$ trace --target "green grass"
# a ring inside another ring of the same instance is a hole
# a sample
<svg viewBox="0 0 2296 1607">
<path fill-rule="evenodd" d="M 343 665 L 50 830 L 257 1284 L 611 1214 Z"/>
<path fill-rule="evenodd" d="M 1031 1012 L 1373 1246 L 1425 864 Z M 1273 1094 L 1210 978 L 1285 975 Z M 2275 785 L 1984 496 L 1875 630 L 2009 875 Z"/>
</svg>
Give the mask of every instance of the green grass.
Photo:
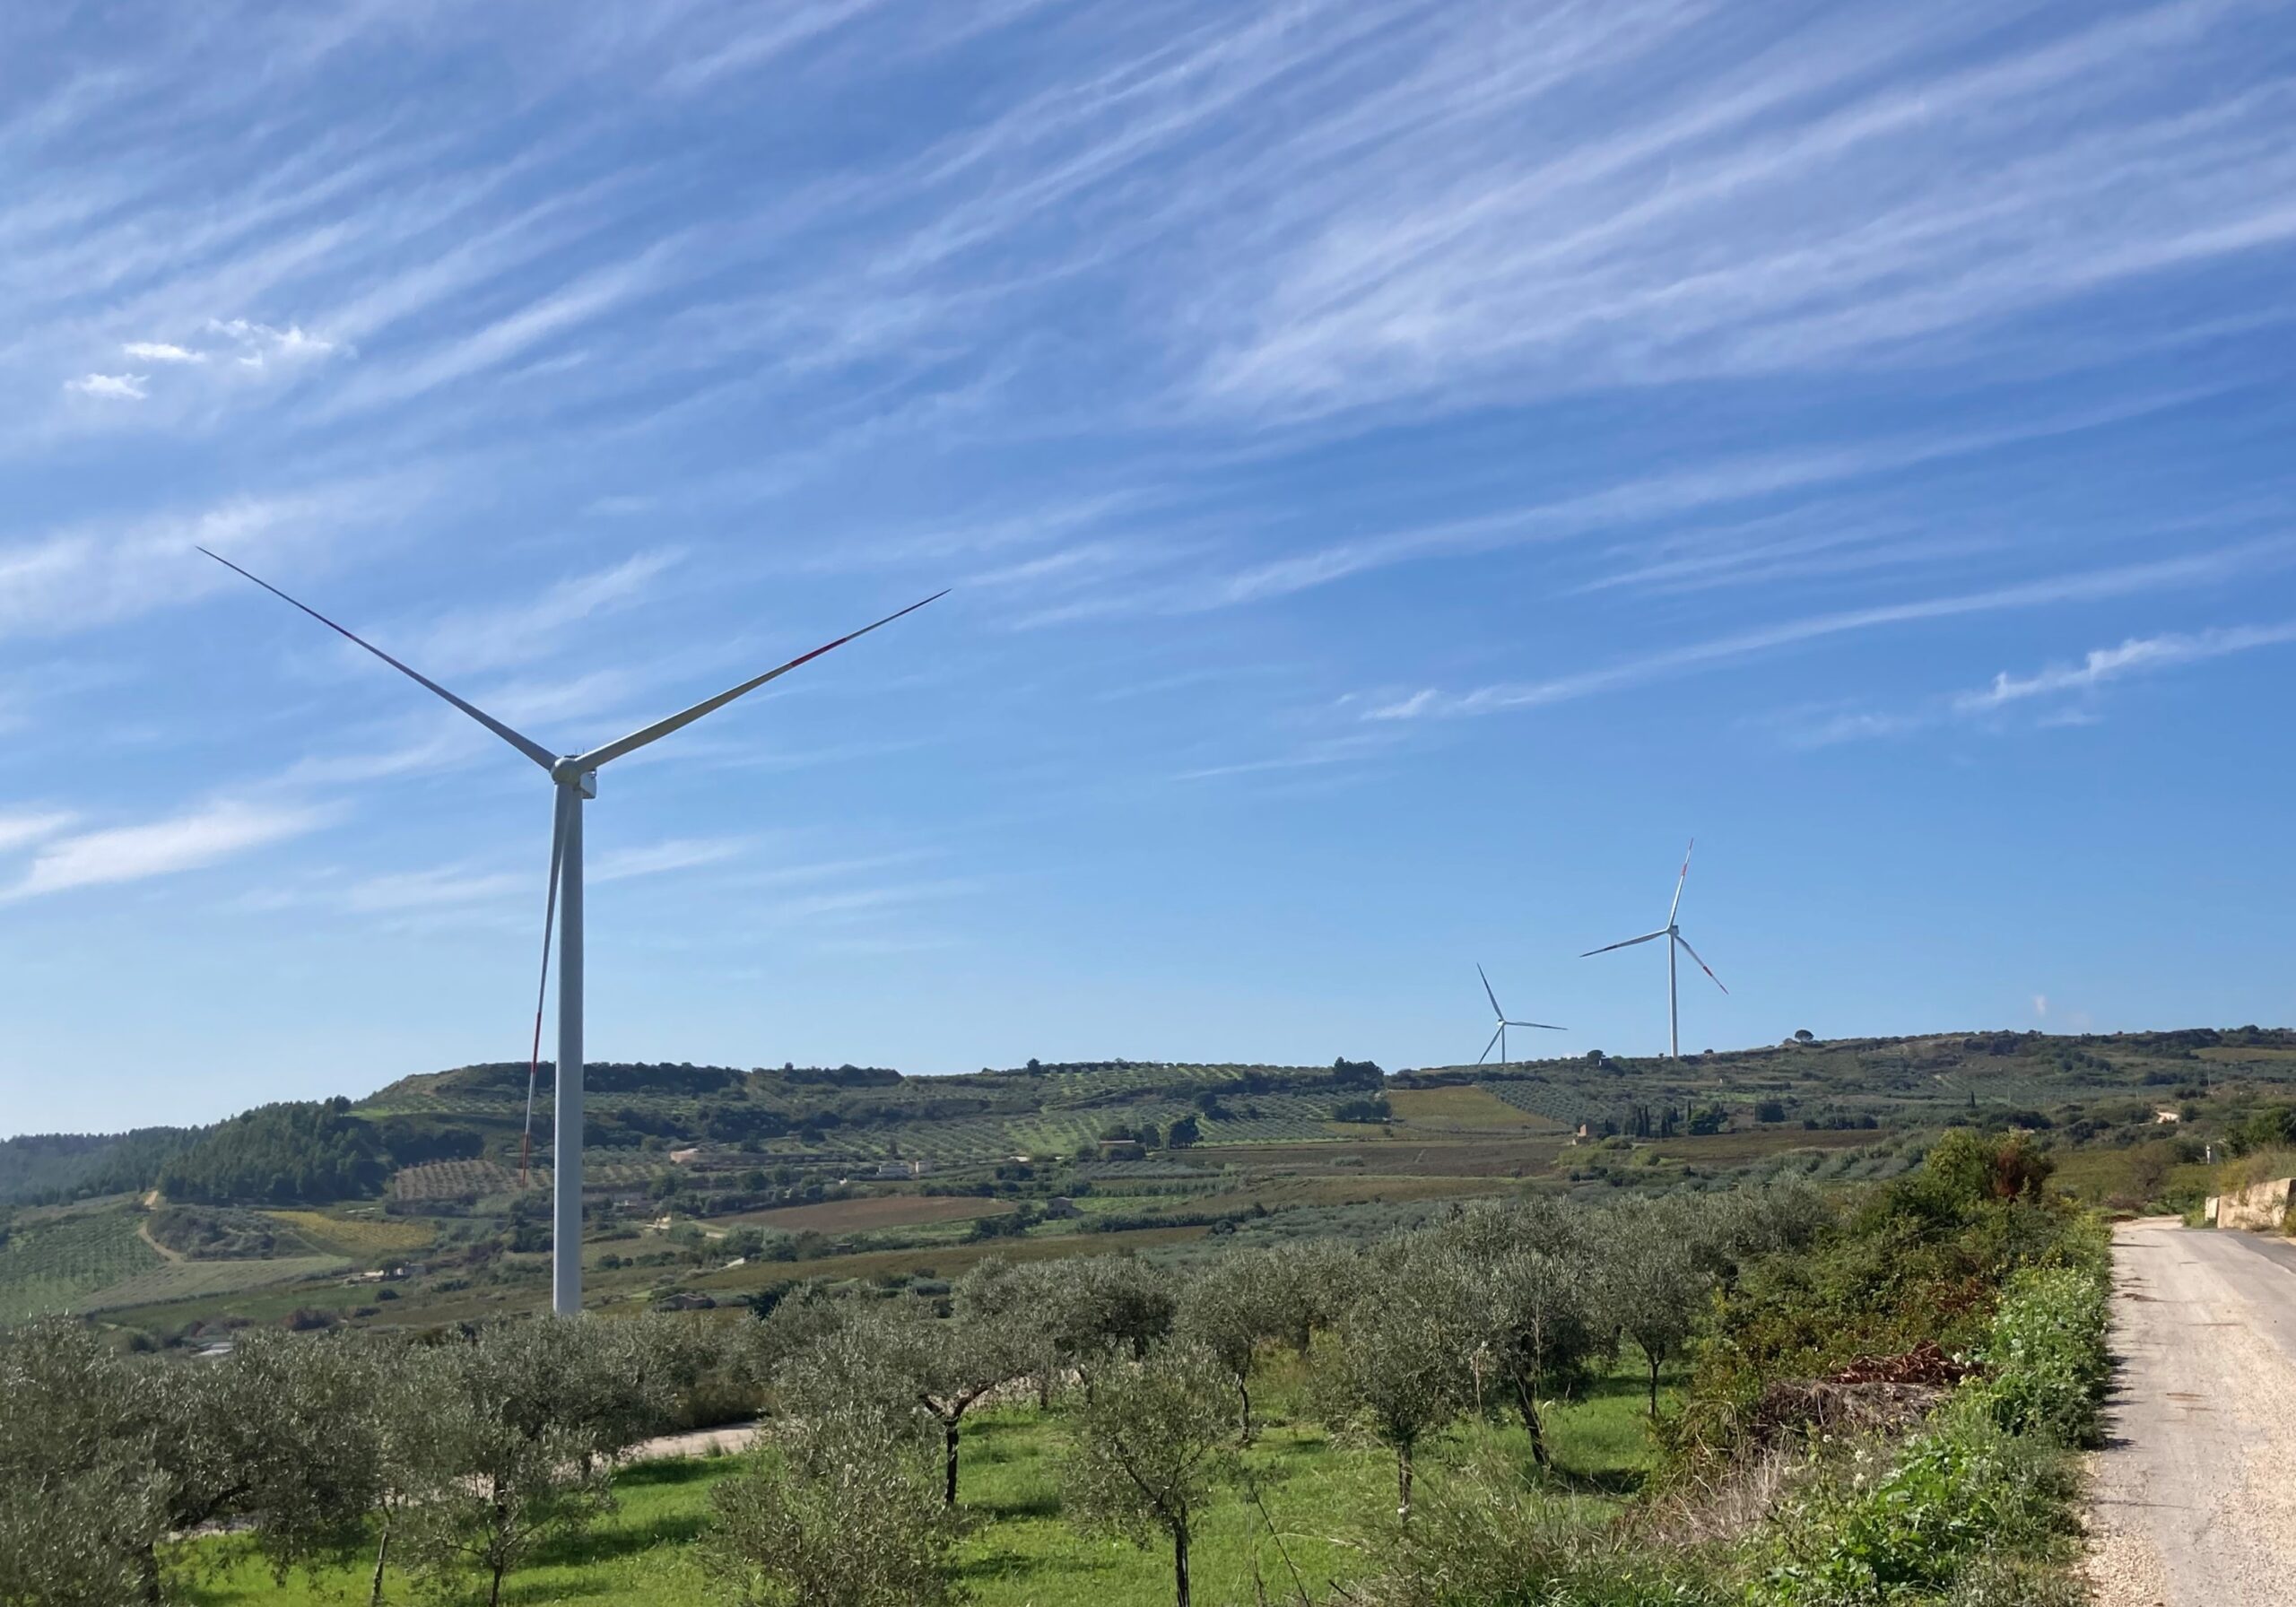
<svg viewBox="0 0 2296 1607">
<path fill-rule="evenodd" d="M 1171 1600 L 1168 1555 L 1076 1528 L 1062 1515 L 1059 1472 L 1065 1430 L 1059 1420 L 1016 1407 L 968 1420 L 962 1468 L 963 1504 L 975 1524 L 956 1554 L 960 1575 L 978 1607 L 1161 1607 Z M 646 1607 L 705 1607 L 711 1600 L 691 1545 L 708 1520 L 709 1487 L 741 1465 L 735 1457 L 636 1465 L 617 1480 L 618 1510 L 585 1537 L 556 1547 L 507 1582 L 504 1601 L 524 1607 L 565 1603 L 637 1603 Z M 1393 1522 L 1393 1461 L 1381 1446 L 1334 1436 L 1302 1414 L 1297 1374 L 1279 1362 L 1261 1390 L 1268 1417 L 1246 1462 L 1311 1596 L 1362 1571 L 1364 1543 Z M 1595 1522 L 1615 1511 L 1655 1459 L 1635 1380 L 1624 1376 L 1601 1383 L 1587 1400 L 1554 1409 L 1549 1429 L 1560 1467 L 1555 1484 Z M 1228 1490 L 1206 1515 L 1194 1546 L 1196 1599 L 1207 1603 L 1249 1602 L 1254 1554 L 1274 1598 L 1290 1593 L 1284 1561 L 1260 1516 L 1239 1490 Z M 263 1565 L 213 1541 L 201 1545 L 204 1560 L 222 1563 L 193 1598 L 211 1607 L 258 1603 L 317 1606 L 365 1598 L 366 1567 L 355 1564 L 277 1584 Z M 1468 1435 L 1492 1435 L 1528 1468 L 1527 1448 L 1518 1427 L 1462 1429 L 1420 1456 L 1422 1492 L 1435 1491 Z M 393 1568 L 384 1599 L 408 1605 L 422 1599 L 410 1578 Z"/>
<path fill-rule="evenodd" d="M 138 1236 L 139 1217 L 128 1210 L 112 1208 L 75 1212 L 18 1224 L 0 1251 L 0 1322 L 21 1320 L 54 1311 L 90 1309 L 96 1293 L 147 1270 L 165 1267 L 164 1257 Z"/>
</svg>

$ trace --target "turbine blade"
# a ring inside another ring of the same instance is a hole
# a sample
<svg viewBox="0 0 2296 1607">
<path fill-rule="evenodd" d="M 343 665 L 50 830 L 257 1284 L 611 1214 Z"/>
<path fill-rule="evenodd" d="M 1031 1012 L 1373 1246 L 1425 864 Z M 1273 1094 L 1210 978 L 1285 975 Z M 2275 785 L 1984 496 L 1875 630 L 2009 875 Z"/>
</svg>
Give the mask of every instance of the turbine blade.
<svg viewBox="0 0 2296 1607">
<path fill-rule="evenodd" d="M 1605 946 L 1593 951 L 1585 951 L 1580 957 L 1587 957 L 1645 942 L 1666 936 L 1667 930 L 1661 930 Z"/>
<path fill-rule="evenodd" d="M 1478 963 L 1476 968 L 1488 998 L 1494 1012 L 1494 1016 L 1503 1021 L 1503 1012 L 1497 1000 L 1483 968 Z"/>
<path fill-rule="evenodd" d="M 1552 1024 L 1517 1021 L 1509 1021 L 1506 1025 L 1517 1028 L 1533 1028 L 1544 1029 L 1563 1030 L 1568 1029 Z"/>
<path fill-rule="evenodd" d="M 1686 940 L 1676 934 L 1674 938 L 1717 986 L 1726 995 L 1729 991 Z"/>
<path fill-rule="evenodd" d="M 599 767 L 660 739 L 815 658 L 911 612 L 948 594 L 945 589 L 874 622 L 840 637 L 714 697 L 581 756 L 577 762 L 586 769 Z"/>
<path fill-rule="evenodd" d="M 1478 1066 L 1483 1064 L 1488 1060 L 1492 1051 L 1500 1041 L 1500 1031 L 1496 1029 L 1475 1064 Z"/>
<path fill-rule="evenodd" d="M 531 1134 L 539 1064 L 539 1054 L 550 966 L 551 946 L 561 871 L 567 810 L 571 806 L 564 787 L 554 789 L 553 821 L 540 975 L 530 1058 L 530 1067 L 521 1150 L 520 1190 L 527 1186 L 531 1148 Z"/>
<path fill-rule="evenodd" d="M 387 664 L 479 723 L 548 771 L 552 769 L 557 758 L 546 749 L 322 614 L 228 560 L 204 547 L 196 549 L 287 603 Z"/>
<path fill-rule="evenodd" d="M 1669 911 L 1668 924 L 1670 927 L 1674 925 L 1690 866 L 1692 852 L 1694 848 L 1694 838 L 1686 848 L 1685 855 L 1678 878 L 1677 885 Z"/>
</svg>

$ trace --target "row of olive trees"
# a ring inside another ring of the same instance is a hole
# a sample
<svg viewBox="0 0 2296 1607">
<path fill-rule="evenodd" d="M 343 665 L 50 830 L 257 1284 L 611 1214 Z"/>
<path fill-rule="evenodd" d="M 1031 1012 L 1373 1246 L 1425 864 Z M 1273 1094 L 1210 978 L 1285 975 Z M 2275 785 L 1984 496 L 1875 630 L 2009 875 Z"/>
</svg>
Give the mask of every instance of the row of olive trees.
<svg viewBox="0 0 2296 1607">
<path fill-rule="evenodd" d="M 854 1607 L 942 1599 L 958 1509 L 962 1429 L 982 1402 L 1006 1396 L 1058 1407 L 1070 1431 L 1062 1499 L 1072 1516 L 1171 1551 L 1177 1601 L 1189 1600 L 1189 1548 L 1202 1507 L 1254 1437 L 1253 1385 L 1266 1359 L 1283 1349 L 1305 1357 L 1318 1412 L 1375 1437 L 1395 1455 L 1398 1509 L 1408 1520 L 1415 1452 L 1462 1416 L 1519 1412 L 1537 1459 L 1547 1460 L 1542 1408 L 1629 1346 L 1648 1365 L 1653 1411 L 1659 1371 L 1682 1350 L 1712 1288 L 1746 1257 L 1803 1241 L 1822 1219 L 1813 1195 L 1773 1191 L 1586 1209 L 1551 1200 L 1482 1204 L 1365 1247 L 1323 1240 L 1228 1250 L 1189 1275 L 1122 1256 L 979 1265 L 956 1286 L 945 1318 L 912 1299 L 839 1298 L 808 1288 L 731 1332 L 665 1319 L 517 1322 L 442 1342 L 245 1332 L 227 1359 L 162 1361 L 119 1355 L 83 1325 L 57 1321 L 0 1334 L 0 1607 L 109 1607 L 179 1594 L 169 1538 L 219 1524 L 242 1534 L 281 1570 L 371 1551 L 373 1597 L 393 1565 L 448 1593 L 475 1585 L 497 1603 L 506 1577 L 610 1507 L 613 1460 L 666 1425 L 705 1379 L 770 1398 L 779 1420 L 741 1475 L 720 1485 L 704 1556 L 727 1594 L 741 1603 L 821 1603 Z"/>
<path fill-rule="evenodd" d="M 1187 1279 L 1123 1256 L 980 1266 L 958 1284 L 944 1321 L 906 1301 L 846 1300 L 813 1293 L 786 1300 L 747 1336 L 752 1375 L 775 1395 L 785 1420 L 767 1447 L 717 1493 L 719 1522 L 705 1544 L 713 1571 L 745 1607 L 807 1602 L 852 1606 L 944 1600 L 945 1555 L 957 1533 L 961 1428 L 970 1410 L 1007 1391 L 1058 1402 L 1070 1431 L 1062 1498 L 1069 1515 L 1171 1552 L 1176 1603 L 1190 1602 L 1190 1546 L 1203 1506 L 1253 1438 L 1252 1383 L 1266 1357 L 1285 1347 L 1308 1357 L 1315 1402 L 1327 1420 L 1368 1430 L 1395 1455 L 1399 1514 L 1408 1522 L 1416 1450 L 1462 1417 L 1501 1411 L 1520 1414 L 1538 1462 L 1548 1460 L 1540 1408 L 1630 1346 L 1648 1368 L 1653 1412 L 1659 1373 L 1684 1347 L 1714 1287 L 1745 1259 L 1805 1242 L 1825 1220 L 1814 1194 L 1790 1189 L 1587 1209 L 1552 1201 L 1479 1205 L 1360 1249 L 1327 1240 L 1231 1250 Z"/>
<path fill-rule="evenodd" d="M 372 1598 L 379 1600 L 387 1567 L 399 1561 L 442 1589 L 475 1580 L 498 1603 L 503 1579 L 549 1538 L 578 1529 L 609 1506 L 612 1458 L 664 1426 L 710 1355 L 700 1333 L 688 1325 L 654 1319 L 630 1323 L 520 1322 L 440 1345 L 246 1330 L 227 1359 L 186 1362 L 124 1357 L 81 1325 L 56 1320 L 0 1334 L 0 1603 L 13 1607 L 106 1607 L 173 1600 L 186 1584 L 166 1564 L 170 1537 L 219 1524 L 246 1535 L 278 1569 L 340 1560 L 372 1543 Z"/>
</svg>

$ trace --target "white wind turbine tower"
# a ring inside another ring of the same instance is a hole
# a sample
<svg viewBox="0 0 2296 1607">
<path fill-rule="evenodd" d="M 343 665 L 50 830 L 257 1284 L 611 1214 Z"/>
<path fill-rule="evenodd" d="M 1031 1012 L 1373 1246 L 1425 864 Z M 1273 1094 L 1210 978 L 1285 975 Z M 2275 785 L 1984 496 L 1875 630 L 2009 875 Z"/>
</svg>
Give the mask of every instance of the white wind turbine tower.
<svg viewBox="0 0 2296 1607">
<path fill-rule="evenodd" d="M 1669 1057 L 1679 1058 L 1678 998 L 1674 947 L 1679 944 L 1726 995 L 1728 990 L 1682 935 L 1676 919 L 1694 844 L 1692 839 L 1682 865 L 1666 925 L 1657 931 L 1587 951 L 1582 958 L 1664 938 L 1667 939 L 1669 1046 Z"/>
<path fill-rule="evenodd" d="M 669 734 L 810 661 L 947 595 L 940 592 L 675 714 L 585 753 L 559 756 L 240 567 L 202 547 L 199 551 L 361 647 L 479 723 L 543 769 L 554 785 L 555 799 L 544 947 L 543 982 L 537 996 L 534 1063 L 538 1066 L 543 993 L 547 992 L 551 925 L 558 916 L 559 1004 L 554 1130 L 552 1307 L 561 1316 L 580 1312 L 581 1196 L 583 1114 L 583 944 L 584 937 L 582 804 L 596 795 L 596 772 L 600 767 Z M 531 1127 L 534 1077 L 530 1069 L 527 1116 Z"/>
<path fill-rule="evenodd" d="M 1486 1062 L 1493 1047 L 1500 1048 L 1501 1068 L 1509 1064 L 1506 1044 L 1506 1032 L 1509 1027 L 1556 1030 L 1566 1029 L 1551 1024 L 1513 1021 L 1507 1018 L 1483 969 L 1478 962 L 1477 970 L 1496 1020 L 1496 1031 L 1475 1064 L 1480 1065 Z"/>
</svg>

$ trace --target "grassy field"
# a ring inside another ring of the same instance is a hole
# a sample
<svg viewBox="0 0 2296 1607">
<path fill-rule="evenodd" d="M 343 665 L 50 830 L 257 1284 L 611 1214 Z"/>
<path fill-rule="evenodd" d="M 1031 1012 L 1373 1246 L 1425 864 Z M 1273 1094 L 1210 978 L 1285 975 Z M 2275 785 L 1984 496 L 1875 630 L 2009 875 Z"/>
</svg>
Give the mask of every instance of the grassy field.
<svg viewBox="0 0 2296 1607">
<path fill-rule="evenodd" d="M 153 1306 L 237 1294 L 295 1283 L 305 1279 L 347 1271 L 352 1263 L 340 1256 L 303 1256 L 235 1261 L 189 1261 L 161 1264 L 109 1284 L 82 1299 L 80 1309 L 94 1312 Z"/>
<path fill-rule="evenodd" d="M 1059 1471 L 1065 1431 L 1056 1420 L 1017 1407 L 967 1422 L 962 1500 L 975 1524 L 957 1553 L 961 1579 L 978 1607 L 1161 1607 L 1172 1599 L 1168 1554 L 1080 1531 L 1062 1515 Z M 577 1602 L 701 1607 L 712 1601 L 691 1544 L 708 1521 L 709 1488 L 741 1464 L 733 1457 L 636 1465 L 617 1481 L 618 1511 L 588 1535 L 550 1550 L 537 1567 L 512 1576 L 503 1599 L 520 1607 Z M 1361 1567 L 1361 1542 L 1394 1523 L 1393 1460 L 1382 1447 L 1333 1435 L 1303 1415 L 1298 1379 L 1280 1371 L 1259 1392 L 1269 1416 L 1245 1464 L 1310 1594 L 1319 1598 Z M 1656 1460 L 1634 1378 L 1622 1376 L 1599 1385 L 1587 1400 L 1555 1409 L 1550 1432 L 1559 1464 L 1554 1485 L 1595 1520 L 1617 1508 Z M 1194 1542 L 1196 1599 L 1208 1604 L 1251 1602 L 1254 1559 L 1276 1600 L 1291 1589 L 1283 1555 L 1252 1504 L 1235 1490 L 1222 1492 Z M 214 1607 L 240 1603 L 326 1604 L 365 1599 L 367 1568 L 355 1565 L 278 1584 L 260 1563 L 242 1561 L 223 1568 L 194 1598 Z M 1445 1472 L 1469 1435 L 1489 1436 L 1526 1465 L 1529 1455 L 1519 1427 L 1464 1428 L 1420 1456 L 1422 1499 L 1439 1498 Z M 412 1604 L 425 1598 L 395 1568 L 387 1578 L 386 1602 Z"/>
<path fill-rule="evenodd" d="M 1554 1130 L 1560 1125 L 1552 1118 L 1506 1101 L 1483 1086 L 1457 1085 L 1422 1089 L 1397 1089 L 1388 1094 L 1388 1104 L 1396 1116 L 1417 1129 L 1452 1132 L 1468 1132 L 1498 1129 Z"/>
</svg>

